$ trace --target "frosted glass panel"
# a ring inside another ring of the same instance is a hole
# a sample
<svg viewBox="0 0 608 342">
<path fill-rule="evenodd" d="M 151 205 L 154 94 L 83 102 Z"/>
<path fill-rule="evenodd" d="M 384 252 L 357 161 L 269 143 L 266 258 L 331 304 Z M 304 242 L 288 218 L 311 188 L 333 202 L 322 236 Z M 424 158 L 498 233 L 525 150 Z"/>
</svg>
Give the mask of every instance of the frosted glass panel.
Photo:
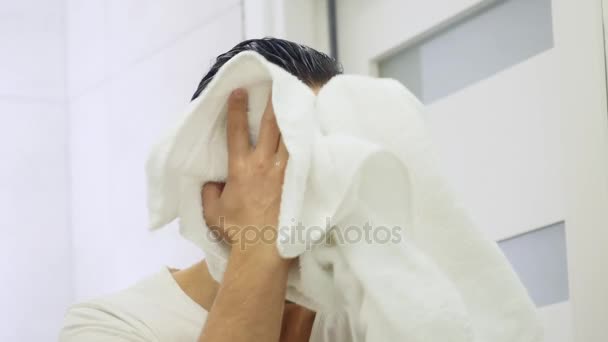
<svg viewBox="0 0 608 342">
<path fill-rule="evenodd" d="M 499 242 L 500 247 L 509 260 L 530 294 L 537 306 L 543 306 L 569 300 L 568 280 L 567 259 L 564 222 L 560 222 L 534 231 Z"/>
<path fill-rule="evenodd" d="M 505 0 L 484 9 L 390 56 L 379 61 L 379 76 L 395 78 L 404 84 L 425 103 L 430 103 L 553 47 L 551 0 Z"/>
</svg>

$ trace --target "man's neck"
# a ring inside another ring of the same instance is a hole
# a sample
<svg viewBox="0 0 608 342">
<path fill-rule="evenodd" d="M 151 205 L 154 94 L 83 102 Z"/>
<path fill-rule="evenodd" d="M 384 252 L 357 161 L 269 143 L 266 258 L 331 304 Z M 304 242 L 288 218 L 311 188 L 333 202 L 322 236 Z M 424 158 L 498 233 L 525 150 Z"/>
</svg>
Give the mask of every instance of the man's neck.
<svg viewBox="0 0 608 342">
<path fill-rule="evenodd" d="M 214 280 L 210 274 L 205 260 L 203 260 L 185 269 L 173 271 L 172 274 L 175 280 L 182 290 L 195 302 L 205 309 L 206 311 L 210 311 L 219 287 L 219 284 Z"/>
<path fill-rule="evenodd" d="M 188 268 L 181 270 L 172 270 L 172 274 L 175 280 L 182 290 L 195 302 L 209 312 L 212 306 L 219 288 L 219 284 L 214 280 L 210 274 L 205 260 L 202 261 Z M 293 303 L 287 303 L 284 312 L 282 326 L 281 341 L 288 341 L 293 342 L 309 340 L 315 316 L 315 312 Z"/>
</svg>

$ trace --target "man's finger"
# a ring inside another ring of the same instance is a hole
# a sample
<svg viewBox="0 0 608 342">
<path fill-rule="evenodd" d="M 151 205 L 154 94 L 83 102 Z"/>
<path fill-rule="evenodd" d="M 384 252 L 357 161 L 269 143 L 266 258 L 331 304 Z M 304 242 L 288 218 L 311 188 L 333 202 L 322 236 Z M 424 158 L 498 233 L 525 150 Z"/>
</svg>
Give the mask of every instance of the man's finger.
<svg viewBox="0 0 608 342">
<path fill-rule="evenodd" d="M 277 156 L 278 160 L 282 163 L 286 163 L 288 159 L 289 154 L 287 149 L 285 145 L 282 137 L 280 137 L 280 139 L 277 151 Z"/>
<path fill-rule="evenodd" d="M 231 93 L 228 101 L 227 120 L 227 140 L 229 159 L 233 160 L 246 154 L 249 150 L 249 137 L 247 115 L 247 107 L 248 103 L 246 90 L 238 89 Z"/>
<path fill-rule="evenodd" d="M 273 107 L 272 101 L 270 95 L 265 110 L 262 117 L 260 131 L 256 148 L 257 151 L 267 156 L 270 156 L 276 153 L 279 141 L 280 134 Z"/>
<path fill-rule="evenodd" d="M 201 194 L 203 205 L 203 214 L 205 222 L 209 229 L 215 233 L 219 237 L 221 237 L 222 231 L 221 227 L 222 223 L 221 219 L 218 214 L 218 205 L 219 199 L 221 195 L 225 184 L 216 182 L 209 182 L 204 184 L 202 189 Z"/>
<path fill-rule="evenodd" d="M 223 183 L 215 182 L 206 182 L 203 186 L 201 193 L 203 205 L 205 207 L 212 207 L 219 199 L 222 193 L 224 185 Z"/>
</svg>

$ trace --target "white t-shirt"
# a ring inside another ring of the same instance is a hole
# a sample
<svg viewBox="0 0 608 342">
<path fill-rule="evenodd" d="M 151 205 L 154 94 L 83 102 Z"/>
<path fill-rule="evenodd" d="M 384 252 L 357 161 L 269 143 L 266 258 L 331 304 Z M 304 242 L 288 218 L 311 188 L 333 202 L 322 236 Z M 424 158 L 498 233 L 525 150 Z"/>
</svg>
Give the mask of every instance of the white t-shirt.
<svg viewBox="0 0 608 342">
<path fill-rule="evenodd" d="M 197 341 L 208 314 L 206 310 L 192 300 L 179 286 L 167 268 L 162 271 L 141 281 L 135 285 L 123 291 L 104 297 L 74 305 L 68 310 L 60 336 L 60 342 L 141 341 L 186 341 L 190 342 Z M 315 342 L 345 342 L 355 341 L 352 325 L 345 315 L 322 315 L 318 313 L 313 324 L 310 341 Z"/>
</svg>

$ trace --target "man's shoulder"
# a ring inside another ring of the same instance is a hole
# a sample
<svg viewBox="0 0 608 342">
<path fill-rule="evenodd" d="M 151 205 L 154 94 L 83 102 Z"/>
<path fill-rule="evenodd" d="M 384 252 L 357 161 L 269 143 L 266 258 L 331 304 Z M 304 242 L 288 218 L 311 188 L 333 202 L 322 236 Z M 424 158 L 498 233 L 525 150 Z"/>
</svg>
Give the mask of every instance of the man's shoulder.
<svg viewBox="0 0 608 342">
<path fill-rule="evenodd" d="M 143 279 L 132 286 L 120 291 L 88 300 L 73 305 L 67 310 L 61 335 L 61 341 L 79 341 L 84 339 L 69 339 L 65 337 L 79 335 L 89 337 L 88 334 L 107 334 L 119 336 L 124 335 L 136 340 L 140 338 L 146 341 L 153 341 L 168 333 L 167 329 L 184 328 L 187 332 L 192 325 L 200 329 L 200 322 L 204 317 L 204 313 L 200 311 L 189 302 L 180 291 L 179 287 L 175 284 L 169 271 L 165 270 Z"/>
<path fill-rule="evenodd" d="M 118 314 L 121 312 L 129 312 L 142 310 L 146 311 L 146 307 L 162 304 L 163 300 L 171 295 L 172 288 L 167 285 L 166 271 L 162 271 L 146 277 L 140 280 L 136 283 L 122 290 L 85 300 L 71 306 L 69 311 L 81 309 L 94 310 Z"/>
</svg>

